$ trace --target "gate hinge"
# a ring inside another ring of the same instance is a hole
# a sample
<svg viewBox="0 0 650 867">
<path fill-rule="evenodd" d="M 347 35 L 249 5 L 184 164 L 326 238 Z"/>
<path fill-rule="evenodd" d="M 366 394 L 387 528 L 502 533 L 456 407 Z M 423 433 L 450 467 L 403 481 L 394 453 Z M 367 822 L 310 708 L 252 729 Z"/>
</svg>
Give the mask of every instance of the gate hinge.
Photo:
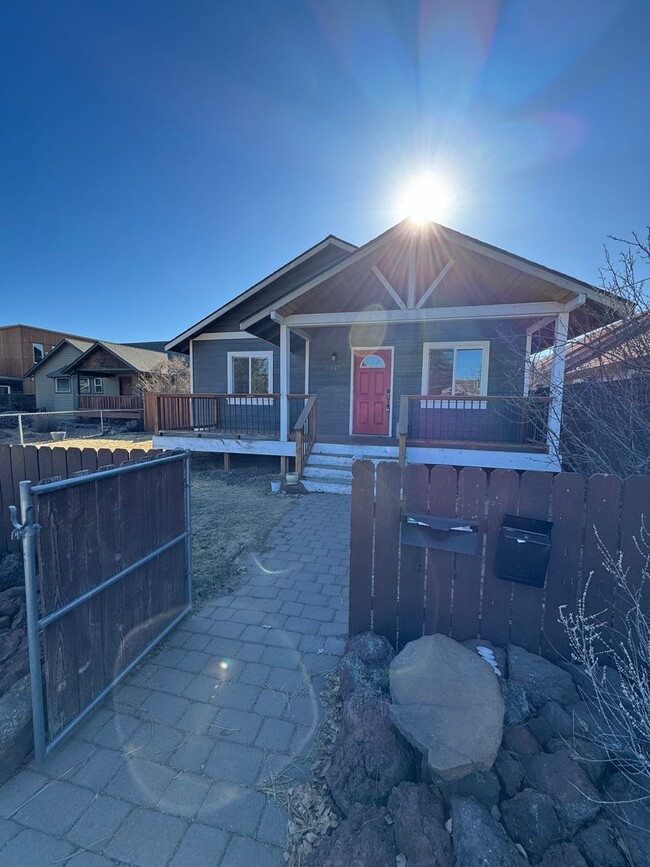
<svg viewBox="0 0 650 867">
<path fill-rule="evenodd" d="M 21 524 L 18 520 L 18 515 L 16 506 L 9 506 L 10 518 L 13 528 L 11 535 L 11 540 L 19 540 L 29 535 L 33 535 L 41 530 L 41 525 L 32 522 L 32 518 L 33 508 L 30 506 L 27 511 L 27 517 L 25 523 Z"/>
</svg>

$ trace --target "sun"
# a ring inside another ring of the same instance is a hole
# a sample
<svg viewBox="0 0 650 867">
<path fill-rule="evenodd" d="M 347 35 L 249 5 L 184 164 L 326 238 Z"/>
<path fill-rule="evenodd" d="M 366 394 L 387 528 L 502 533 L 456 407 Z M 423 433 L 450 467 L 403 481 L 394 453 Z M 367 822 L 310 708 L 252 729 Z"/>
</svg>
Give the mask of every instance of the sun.
<svg viewBox="0 0 650 867">
<path fill-rule="evenodd" d="M 431 172 L 423 172 L 408 179 L 401 192 L 397 207 L 398 215 L 400 219 L 410 218 L 413 222 L 420 223 L 431 221 L 439 222 L 446 220 L 453 204 L 453 196 L 450 182 L 437 173 Z"/>
</svg>

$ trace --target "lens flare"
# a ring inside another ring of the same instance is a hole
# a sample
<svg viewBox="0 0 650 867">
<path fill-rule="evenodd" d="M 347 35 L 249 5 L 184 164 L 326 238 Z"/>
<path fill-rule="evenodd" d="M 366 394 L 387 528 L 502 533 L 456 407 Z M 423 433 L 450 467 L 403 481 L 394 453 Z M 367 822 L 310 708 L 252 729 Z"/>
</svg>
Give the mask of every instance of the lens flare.
<svg viewBox="0 0 650 867">
<path fill-rule="evenodd" d="M 398 219 L 408 218 L 417 223 L 446 220 L 453 204 L 454 199 L 449 182 L 439 174 L 432 172 L 424 172 L 410 178 L 404 186 L 397 205 Z"/>
</svg>

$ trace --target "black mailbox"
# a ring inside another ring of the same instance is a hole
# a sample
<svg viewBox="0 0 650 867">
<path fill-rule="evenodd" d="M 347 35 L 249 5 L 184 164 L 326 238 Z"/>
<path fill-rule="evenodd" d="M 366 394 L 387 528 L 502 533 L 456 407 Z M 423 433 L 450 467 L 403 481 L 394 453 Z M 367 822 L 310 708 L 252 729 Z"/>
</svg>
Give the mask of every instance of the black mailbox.
<svg viewBox="0 0 650 867">
<path fill-rule="evenodd" d="M 499 578 L 538 587 L 544 586 L 550 555 L 552 522 L 517 515 L 504 515 L 497 548 L 495 567 L 496 574 Z"/>
<path fill-rule="evenodd" d="M 428 515 L 405 515 L 402 528 L 402 544 L 409 546 L 432 548 L 455 553 L 474 554 L 478 553 L 478 524 L 456 518 L 450 519 Z"/>
</svg>

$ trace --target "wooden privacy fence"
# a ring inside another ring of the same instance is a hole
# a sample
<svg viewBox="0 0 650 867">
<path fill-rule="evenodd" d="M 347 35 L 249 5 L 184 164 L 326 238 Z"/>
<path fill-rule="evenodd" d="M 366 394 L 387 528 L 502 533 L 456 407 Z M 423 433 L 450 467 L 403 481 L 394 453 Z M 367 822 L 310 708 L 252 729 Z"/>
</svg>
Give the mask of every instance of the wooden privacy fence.
<svg viewBox="0 0 650 867">
<path fill-rule="evenodd" d="M 11 523 L 9 519 L 9 506 L 19 504 L 19 483 L 24 480 L 30 480 L 34 483 L 44 479 L 55 477 L 68 478 L 83 470 L 96 471 L 99 467 L 112 466 L 120 466 L 124 461 L 162 454 L 162 450 L 124 449 L 110 449 L 47 447 L 25 446 L 0 444 L 0 552 L 10 550 L 18 550 L 18 543 L 11 540 Z"/>
<path fill-rule="evenodd" d="M 189 462 L 188 453 L 172 453 L 64 480 L 32 486 L 23 481 L 20 492 L 21 522 L 14 525 L 23 542 L 35 745 L 36 756 L 40 762 L 191 609 Z"/>
<path fill-rule="evenodd" d="M 451 467 L 381 463 L 376 467 L 369 461 L 355 461 L 353 468 L 350 579 L 350 635 L 373 628 L 398 648 L 423 634 L 444 633 L 460 641 L 480 637 L 501 646 L 511 642 L 554 659 L 569 657 L 568 641 L 557 616 L 561 605 L 574 609 L 591 572 L 588 613 L 615 612 L 615 580 L 604 567 L 598 539 L 610 553 L 620 552 L 634 582 L 645 559 L 637 546 L 643 516 L 650 516 L 650 477 L 631 477 L 624 482 L 613 476 L 596 475 L 587 480 L 579 474 L 526 472 Z M 505 513 L 553 521 L 550 561 L 545 586 L 538 588 L 497 578 L 495 572 L 496 548 Z M 478 555 L 467 555 L 429 548 L 410 547 L 401 543 L 403 520 L 406 514 L 430 515 L 478 523 Z"/>
</svg>

